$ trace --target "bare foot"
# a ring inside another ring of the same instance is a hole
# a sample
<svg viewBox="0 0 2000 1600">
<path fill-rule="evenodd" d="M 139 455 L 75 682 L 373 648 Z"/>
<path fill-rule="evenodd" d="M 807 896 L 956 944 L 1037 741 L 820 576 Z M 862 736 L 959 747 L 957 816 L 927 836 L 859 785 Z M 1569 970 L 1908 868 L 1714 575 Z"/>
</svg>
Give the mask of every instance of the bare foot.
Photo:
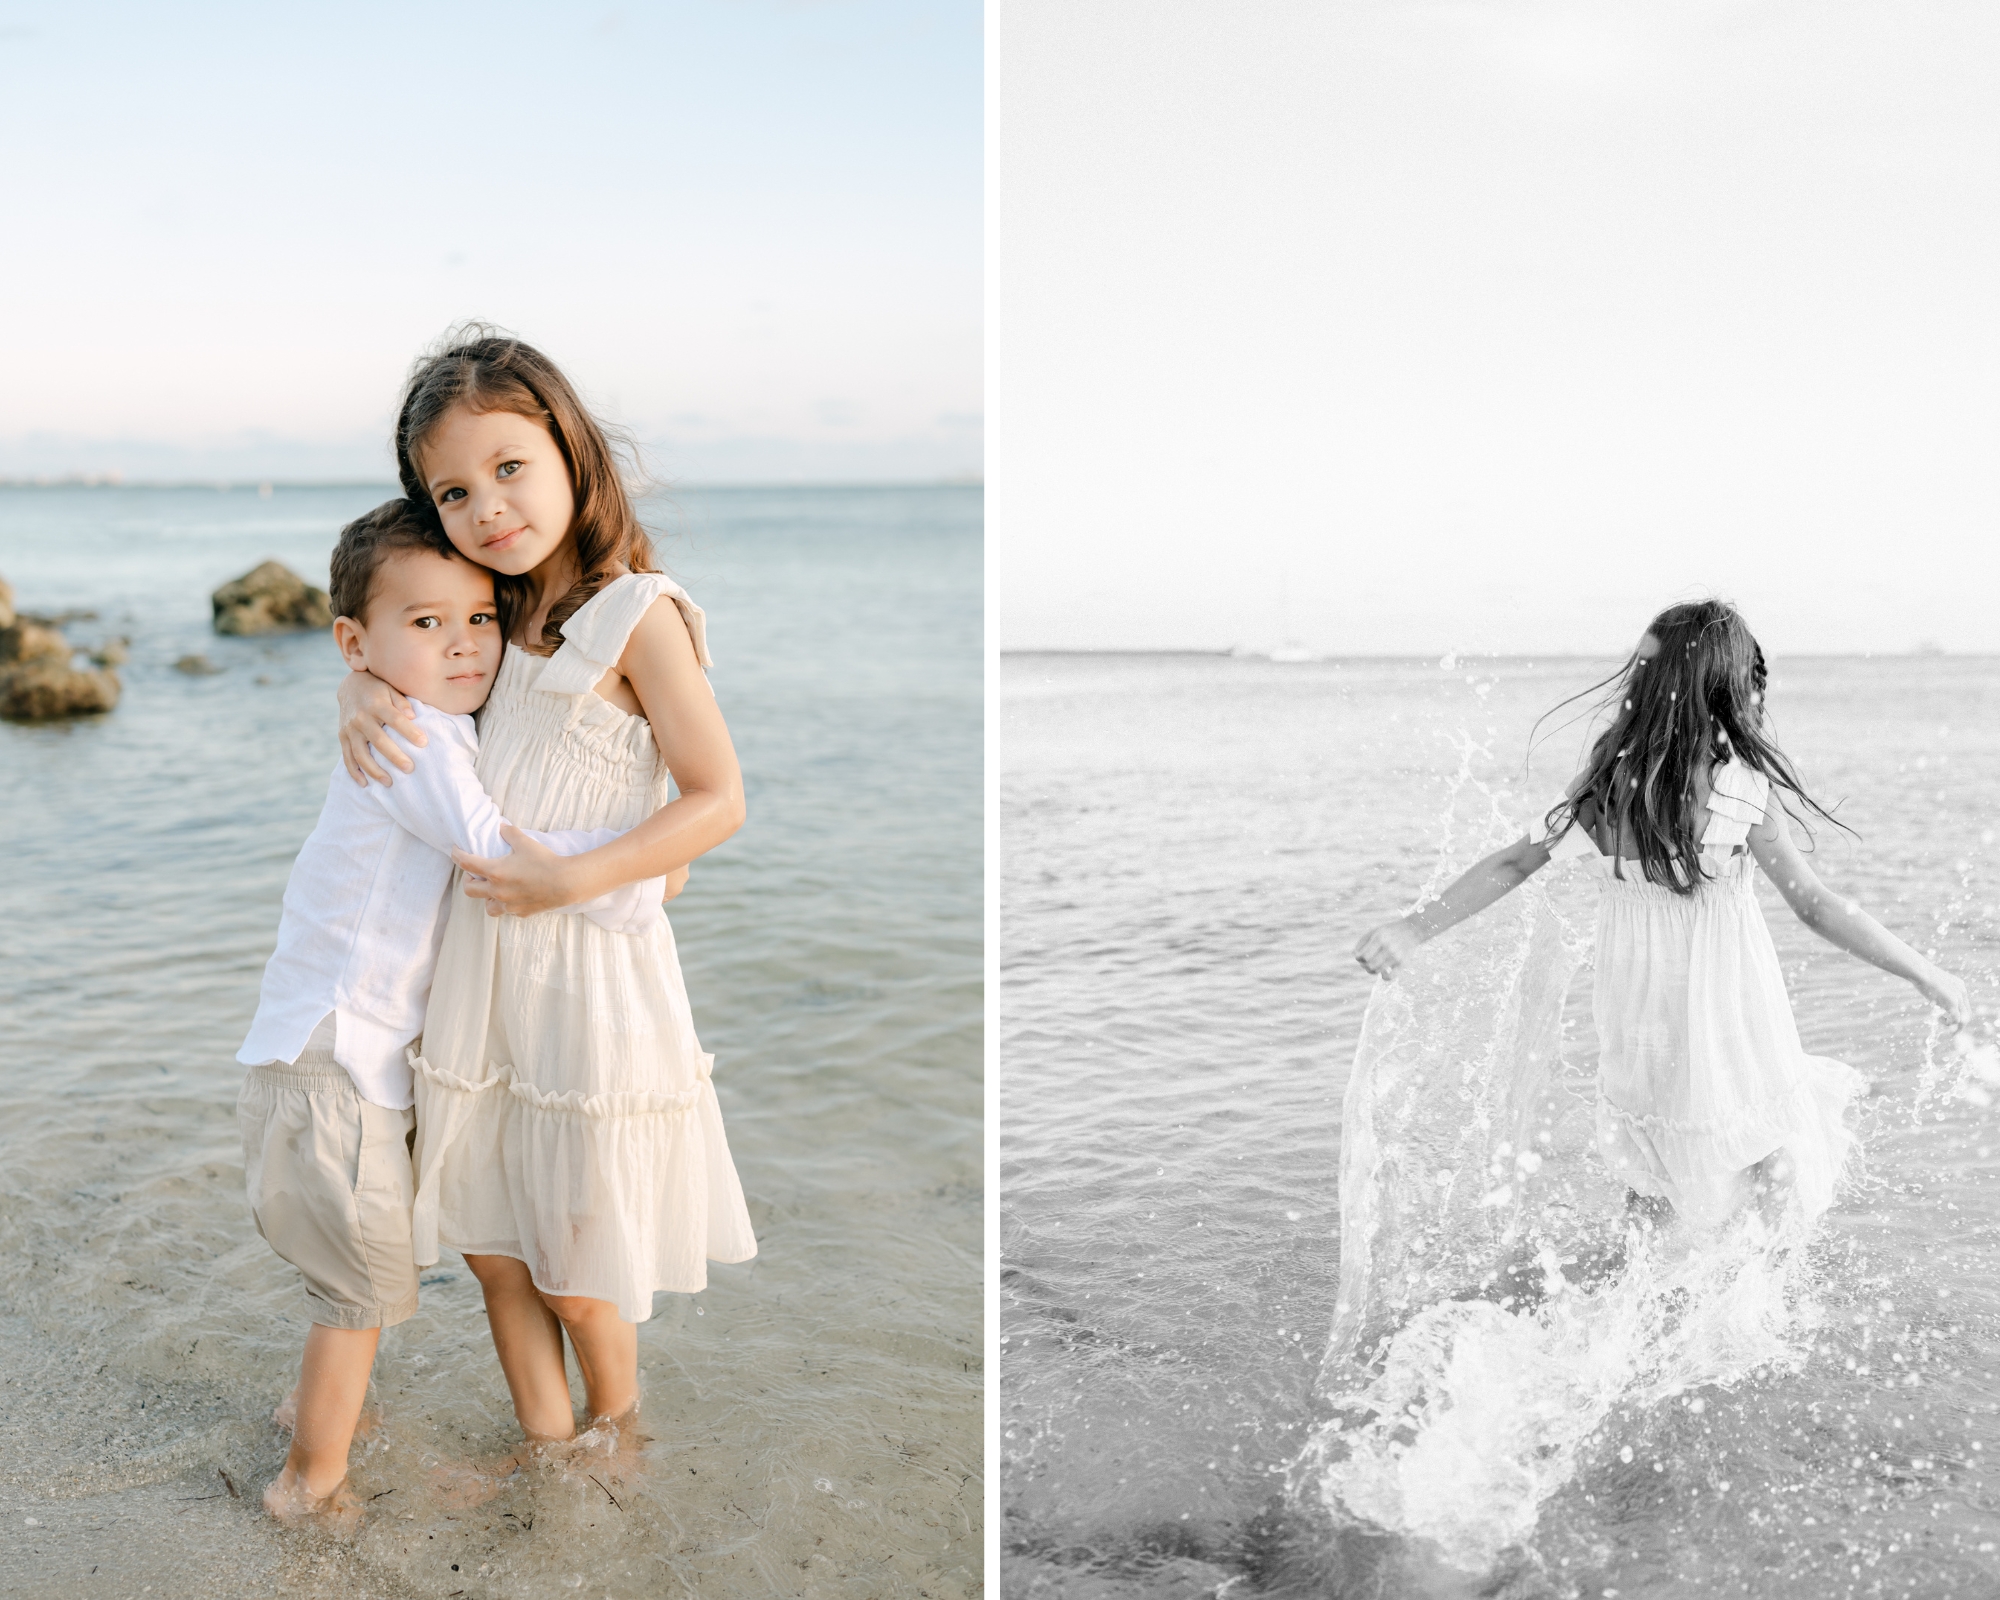
<svg viewBox="0 0 2000 1600">
<path fill-rule="evenodd" d="M 601 1454 L 621 1463 L 636 1456 L 651 1438 L 640 1430 L 640 1403 L 636 1401 L 618 1416 L 592 1416 L 586 1429 L 577 1436 L 575 1444 L 595 1454 Z"/>
<path fill-rule="evenodd" d="M 286 1525 L 316 1527 L 343 1532 L 357 1528 L 362 1518 L 362 1507 L 344 1477 L 325 1495 L 315 1495 L 307 1484 L 288 1466 L 265 1490 L 262 1498 L 265 1510 L 277 1520 Z"/>
</svg>

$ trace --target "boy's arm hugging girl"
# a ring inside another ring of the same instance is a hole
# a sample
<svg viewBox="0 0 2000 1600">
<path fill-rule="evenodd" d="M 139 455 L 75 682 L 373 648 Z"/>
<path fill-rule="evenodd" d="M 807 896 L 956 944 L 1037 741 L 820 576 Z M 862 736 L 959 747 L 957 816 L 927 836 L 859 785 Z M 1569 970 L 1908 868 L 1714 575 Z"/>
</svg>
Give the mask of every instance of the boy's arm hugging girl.
<svg viewBox="0 0 2000 1600">
<path fill-rule="evenodd" d="M 637 1446 L 637 1330 L 659 1293 L 703 1289 L 709 1262 L 747 1261 L 757 1248 L 661 901 L 679 890 L 689 862 L 732 836 L 744 821 L 743 787 L 732 741 L 711 688 L 704 613 L 655 563 L 608 432 L 548 358 L 517 340 L 477 326 L 455 332 L 411 370 L 393 440 L 405 496 L 345 529 L 334 559 L 339 642 L 352 670 L 339 688 L 343 767 L 287 888 L 279 942 L 241 1059 L 250 1068 L 238 1106 L 253 1216 L 277 1252 L 302 1270 L 311 1328 L 296 1388 L 277 1418 L 294 1429 L 291 1453 L 264 1501 L 276 1515 L 353 1521 L 360 1513 L 344 1474 L 380 1331 L 414 1314 L 419 1270 L 456 1248 L 482 1286 L 491 1334 L 529 1452 L 565 1449 L 580 1436 L 565 1369 L 566 1338 L 585 1379 L 584 1436 L 616 1456 Z M 463 1470 L 475 1495 L 520 1464 L 519 1458 Z M 571 1212 L 577 1193 L 599 1196 L 586 1215 Z M 325 1130 L 323 1151 L 298 1130 Z M 465 893 L 448 894 L 454 862 Z"/>
</svg>

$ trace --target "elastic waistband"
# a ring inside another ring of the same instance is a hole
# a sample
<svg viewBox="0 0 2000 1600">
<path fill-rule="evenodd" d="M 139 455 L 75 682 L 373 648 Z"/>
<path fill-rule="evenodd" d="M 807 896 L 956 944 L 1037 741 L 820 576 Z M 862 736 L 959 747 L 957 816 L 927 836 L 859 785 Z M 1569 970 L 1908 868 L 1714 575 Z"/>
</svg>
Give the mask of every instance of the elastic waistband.
<svg viewBox="0 0 2000 1600">
<path fill-rule="evenodd" d="M 351 1076 L 337 1062 L 332 1051 L 308 1049 L 302 1052 L 295 1063 L 267 1062 L 250 1067 L 250 1075 L 277 1087 L 306 1090 L 346 1087 L 353 1088 Z"/>
<path fill-rule="evenodd" d="M 1754 901 L 1754 883 L 1747 875 L 1733 875 L 1706 879 L 1696 884 L 1692 893 L 1682 894 L 1666 886 L 1635 877 L 1615 878 L 1607 872 L 1601 878 L 1606 899 L 1667 904 L 1690 908 L 1719 899 L 1747 897 Z"/>
</svg>

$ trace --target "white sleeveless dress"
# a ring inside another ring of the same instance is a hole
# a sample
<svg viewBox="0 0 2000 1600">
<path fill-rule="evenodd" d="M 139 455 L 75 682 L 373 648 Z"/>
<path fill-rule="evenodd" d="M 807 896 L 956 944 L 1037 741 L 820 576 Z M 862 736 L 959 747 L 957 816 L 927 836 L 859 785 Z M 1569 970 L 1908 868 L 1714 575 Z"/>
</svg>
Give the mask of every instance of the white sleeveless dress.
<svg viewBox="0 0 2000 1600">
<path fill-rule="evenodd" d="M 1843 1114 L 1867 1081 L 1841 1061 L 1808 1055 L 1801 1045 L 1775 949 L 1754 890 L 1755 862 L 1744 845 L 1771 802 L 1768 778 L 1737 760 L 1717 768 L 1700 850 L 1710 878 L 1686 896 L 1645 881 L 1637 864 L 1604 857 L 1582 827 L 1574 825 L 1552 849 L 1552 857 L 1581 856 L 1600 881 L 1593 1011 L 1600 1047 L 1596 1124 L 1599 1152 L 1631 1189 L 1670 1201 L 1677 1214 L 1705 1228 L 1725 1222 L 1750 1197 L 1750 1168 L 1781 1149 L 1791 1158 L 1798 1206 L 1808 1222 L 1827 1210 L 1854 1139 Z"/>
<path fill-rule="evenodd" d="M 697 1040 L 670 927 L 640 937 L 607 931 L 582 916 L 491 917 L 453 875 L 451 905 L 422 1037 L 410 1054 L 416 1080 L 418 1190 L 412 1224 L 417 1263 L 435 1263 L 440 1247 L 522 1259 L 543 1292 L 607 1299 L 628 1322 L 648 1319 L 656 1291 L 697 1292 L 707 1285 L 706 1263 L 747 1261 L 757 1249 L 710 1079 L 712 1061 Z M 610 582 L 561 627 L 565 642 L 550 658 L 509 647 L 481 719 L 477 772 L 505 816 L 521 828 L 631 828 L 667 802 L 669 776 L 646 719 L 620 710 L 594 692 L 643 615 L 663 595 L 681 608 L 702 666 L 709 666 L 703 614 L 675 583 L 646 572 Z"/>
</svg>

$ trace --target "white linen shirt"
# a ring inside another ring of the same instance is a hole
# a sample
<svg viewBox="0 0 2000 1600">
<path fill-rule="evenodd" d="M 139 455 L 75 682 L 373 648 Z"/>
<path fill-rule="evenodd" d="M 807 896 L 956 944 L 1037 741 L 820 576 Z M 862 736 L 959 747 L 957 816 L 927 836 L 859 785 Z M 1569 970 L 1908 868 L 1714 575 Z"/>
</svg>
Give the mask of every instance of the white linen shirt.
<svg viewBox="0 0 2000 1600">
<path fill-rule="evenodd" d="M 511 853 L 499 830 L 504 819 L 476 775 L 477 737 L 474 720 L 411 701 L 417 723 L 430 740 L 422 749 L 400 741 L 417 766 L 390 785 L 358 785 L 336 764 L 319 820 L 299 852 L 287 884 L 276 948 L 264 971 L 257 1013 L 236 1058 L 245 1065 L 295 1061 L 320 1023 L 332 1014 L 336 1020 L 334 1054 L 365 1100 L 395 1110 L 413 1105 L 413 1079 L 404 1051 L 421 1030 L 449 906 L 453 846 L 486 859 Z M 596 900 L 548 914 L 584 914 L 611 931 L 642 935 L 663 924 L 664 877 L 624 885 Z M 525 831 L 562 855 L 577 855 L 612 841 L 622 829 Z"/>
</svg>

